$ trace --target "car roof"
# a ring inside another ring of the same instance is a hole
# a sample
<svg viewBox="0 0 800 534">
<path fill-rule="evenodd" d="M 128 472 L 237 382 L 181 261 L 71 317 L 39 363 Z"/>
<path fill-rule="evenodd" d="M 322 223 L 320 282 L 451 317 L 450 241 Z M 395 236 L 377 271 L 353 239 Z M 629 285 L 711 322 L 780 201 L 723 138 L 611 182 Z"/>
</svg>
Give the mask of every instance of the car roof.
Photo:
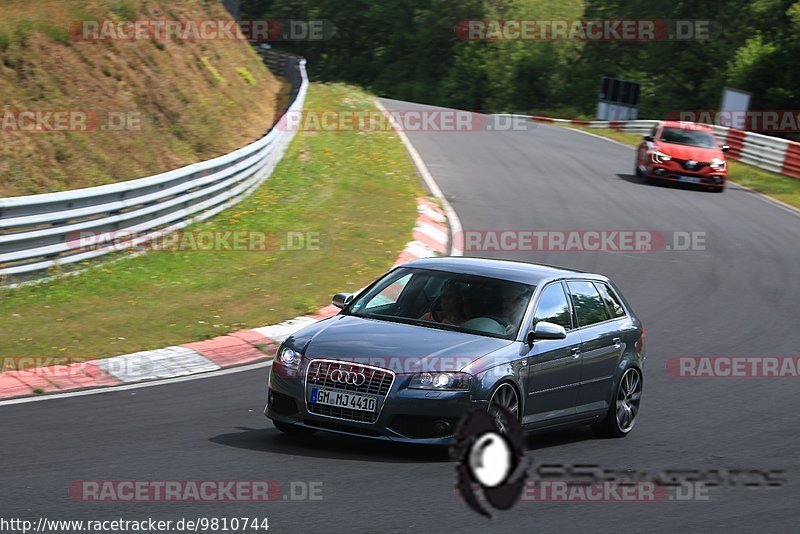
<svg viewBox="0 0 800 534">
<path fill-rule="evenodd" d="M 708 124 L 688 122 L 682 121 L 662 121 L 661 124 L 662 127 L 668 127 L 689 130 L 702 131 L 712 133 L 714 132 L 713 128 Z"/>
<path fill-rule="evenodd" d="M 601 279 L 605 279 L 605 277 L 570 269 L 521 261 L 446 256 L 420 259 L 405 263 L 400 267 L 420 268 L 488 277 L 518 282 L 533 285 L 539 285 L 543 282 L 553 279 L 577 277 L 589 277 Z"/>
</svg>

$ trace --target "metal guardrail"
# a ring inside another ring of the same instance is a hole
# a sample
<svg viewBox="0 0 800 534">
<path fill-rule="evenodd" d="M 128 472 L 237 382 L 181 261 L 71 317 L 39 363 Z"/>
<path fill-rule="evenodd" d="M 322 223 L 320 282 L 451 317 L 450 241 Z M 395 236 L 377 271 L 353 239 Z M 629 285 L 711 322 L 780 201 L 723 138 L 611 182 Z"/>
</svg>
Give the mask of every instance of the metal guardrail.
<svg viewBox="0 0 800 534">
<path fill-rule="evenodd" d="M 119 183 L 62 192 L 0 199 L 0 285 L 41 277 L 49 270 L 71 270 L 78 263 L 140 244 L 208 218 L 234 205 L 252 193 L 273 171 L 294 136 L 294 132 L 273 128 L 264 136 L 253 143 L 226 155 L 156 175 Z M 292 80 L 294 96 L 286 111 L 294 112 L 302 110 L 308 85 L 305 60 L 296 56 L 287 56 L 274 72 Z M 79 236 L 87 231 L 95 236 L 114 236 L 114 247 L 84 247 Z"/>
<path fill-rule="evenodd" d="M 800 179 L 800 143 L 747 131 L 714 125 L 713 129 L 722 143 L 731 146 L 729 157 L 762 169 Z M 597 121 L 570 119 L 559 119 L 547 117 L 514 115 L 516 117 L 524 117 L 538 122 L 571 124 L 591 128 L 612 128 L 640 134 L 648 133 L 659 120 L 603 121 Z"/>
</svg>

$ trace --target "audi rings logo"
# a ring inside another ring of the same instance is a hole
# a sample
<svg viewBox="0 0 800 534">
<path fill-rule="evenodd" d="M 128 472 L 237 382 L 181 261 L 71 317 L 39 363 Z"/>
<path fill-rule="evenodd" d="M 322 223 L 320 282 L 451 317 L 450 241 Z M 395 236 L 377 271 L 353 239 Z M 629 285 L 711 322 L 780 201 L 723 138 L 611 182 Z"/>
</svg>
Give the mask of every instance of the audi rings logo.
<svg viewBox="0 0 800 534">
<path fill-rule="evenodd" d="M 365 374 L 361 372 L 351 371 L 344 371 L 340 369 L 336 369 L 329 375 L 329 379 L 335 382 L 357 386 L 360 386 L 364 384 L 366 380 Z"/>
</svg>

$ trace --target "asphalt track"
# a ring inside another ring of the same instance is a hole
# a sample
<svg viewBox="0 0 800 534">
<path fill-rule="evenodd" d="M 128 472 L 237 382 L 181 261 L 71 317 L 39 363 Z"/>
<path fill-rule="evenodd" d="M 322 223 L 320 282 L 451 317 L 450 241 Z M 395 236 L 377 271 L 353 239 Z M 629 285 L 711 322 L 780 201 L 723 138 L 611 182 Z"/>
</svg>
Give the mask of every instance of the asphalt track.
<svg viewBox="0 0 800 534">
<path fill-rule="evenodd" d="M 529 252 L 482 253 L 477 255 L 526 259 L 612 275 L 645 323 L 648 347 L 643 407 L 637 428 L 624 440 L 597 440 L 583 428 L 528 439 L 528 453 L 534 464 L 595 464 L 607 469 L 646 471 L 697 469 L 785 470 L 787 483 L 776 490 L 725 486 L 711 491 L 708 500 L 645 502 L 523 503 L 488 520 L 473 513 L 453 495 L 454 466 L 427 450 L 319 434 L 305 441 L 282 436 L 262 417 L 267 369 L 150 388 L 0 407 L 0 516 L 36 519 L 170 519 L 206 517 L 268 517 L 272 532 L 352 532 L 617 531 L 795 531 L 799 506 L 800 454 L 798 379 L 693 379 L 670 376 L 664 368 L 668 358 L 685 355 L 798 355 L 800 217 L 737 187 L 721 194 L 646 185 L 631 176 L 633 150 L 555 126 L 531 125 L 524 131 L 408 134 L 467 230 L 638 230 L 706 232 L 706 250 L 643 253 Z M 71 500 L 67 488 L 76 480 L 276 480 L 286 488 L 291 481 L 322 481 L 322 500 L 260 503 L 88 503 Z M 388 110 L 424 107 L 384 100 Z"/>
</svg>

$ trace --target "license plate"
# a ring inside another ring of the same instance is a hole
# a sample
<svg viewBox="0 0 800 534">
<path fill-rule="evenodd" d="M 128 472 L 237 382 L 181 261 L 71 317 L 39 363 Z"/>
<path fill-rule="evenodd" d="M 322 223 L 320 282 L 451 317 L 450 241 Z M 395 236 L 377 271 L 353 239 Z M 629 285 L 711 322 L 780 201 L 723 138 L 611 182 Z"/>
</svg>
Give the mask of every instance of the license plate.
<svg viewBox="0 0 800 534">
<path fill-rule="evenodd" d="M 697 184 L 701 183 L 701 179 L 698 177 L 688 176 L 684 176 L 682 175 L 678 177 L 680 181 L 688 183 Z"/>
<path fill-rule="evenodd" d="M 315 387 L 312 389 L 310 402 L 314 404 L 321 404 L 364 411 L 375 412 L 377 409 L 377 396 L 359 394 L 357 393 Z"/>
</svg>

